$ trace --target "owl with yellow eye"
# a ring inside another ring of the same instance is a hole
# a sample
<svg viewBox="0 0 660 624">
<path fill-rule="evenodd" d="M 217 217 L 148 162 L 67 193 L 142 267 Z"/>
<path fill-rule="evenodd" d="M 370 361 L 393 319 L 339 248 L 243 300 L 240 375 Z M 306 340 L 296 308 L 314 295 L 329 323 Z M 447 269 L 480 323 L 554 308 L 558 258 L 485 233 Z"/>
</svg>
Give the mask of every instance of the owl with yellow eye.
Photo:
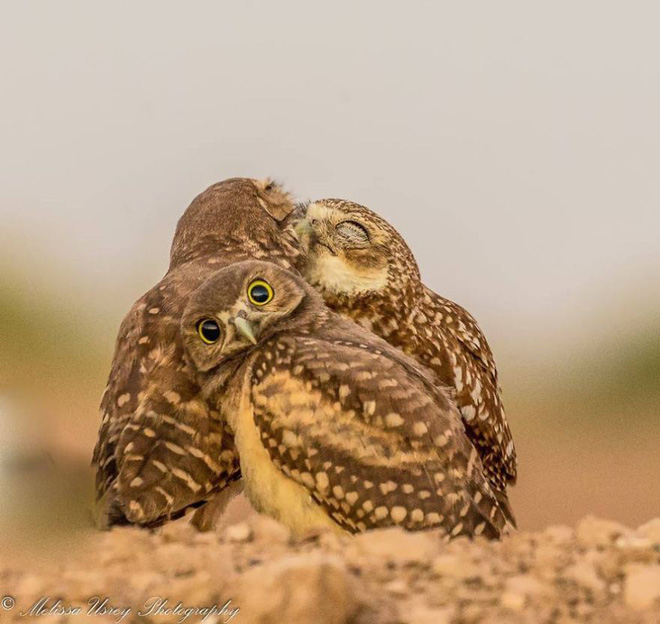
<svg viewBox="0 0 660 624">
<path fill-rule="evenodd" d="M 322 529 L 353 533 L 381 527 L 400 526 L 408 530 L 441 529 L 448 537 L 482 535 L 497 539 L 506 525 L 506 516 L 485 475 L 479 454 L 466 435 L 457 406 L 426 369 L 378 337 L 327 308 L 318 293 L 298 275 L 271 263 L 248 261 L 226 266 L 207 279 L 190 297 L 181 322 L 181 336 L 187 361 L 209 405 L 225 414 L 234 437 L 246 494 L 256 509 L 281 521 L 297 536 Z"/>
<path fill-rule="evenodd" d="M 195 198 L 179 221 L 172 245 L 170 267 L 164 278 L 136 302 L 120 328 L 108 384 L 102 400 L 102 419 L 93 460 L 96 470 L 98 525 L 104 527 L 125 524 L 153 527 L 183 515 L 197 507 L 194 523 L 201 529 L 212 528 L 217 515 L 227 501 L 240 487 L 240 472 L 232 435 L 223 414 L 208 407 L 185 361 L 180 332 L 181 318 L 189 297 L 203 281 L 220 268 L 238 261 L 259 258 L 291 268 L 298 253 L 297 237 L 286 220 L 295 208 L 290 196 L 274 182 L 235 178 L 215 184 Z"/>
</svg>

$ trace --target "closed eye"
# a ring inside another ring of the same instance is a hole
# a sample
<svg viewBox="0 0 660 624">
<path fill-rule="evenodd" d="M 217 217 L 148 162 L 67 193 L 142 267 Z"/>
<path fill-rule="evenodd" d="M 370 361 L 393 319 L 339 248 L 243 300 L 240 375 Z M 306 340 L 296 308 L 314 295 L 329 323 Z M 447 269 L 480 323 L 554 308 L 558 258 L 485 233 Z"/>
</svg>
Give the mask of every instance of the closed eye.
<svg viewBox="0 0 660 624">
<path fill-rule="evenodd" d="M 368 243 L 370 239 L 368 231 L 363 225 L 355 221 L 349 220 L 339 223 L 336 227 L 337 233 L 342 237 L 353 243 Z"/>
</svg>

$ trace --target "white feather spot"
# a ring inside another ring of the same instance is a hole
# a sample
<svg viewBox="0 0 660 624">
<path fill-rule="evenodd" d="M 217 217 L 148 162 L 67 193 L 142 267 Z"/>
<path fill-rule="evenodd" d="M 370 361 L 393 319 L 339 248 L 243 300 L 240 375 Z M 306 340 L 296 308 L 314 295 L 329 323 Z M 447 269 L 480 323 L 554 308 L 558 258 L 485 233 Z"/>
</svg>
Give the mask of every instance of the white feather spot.
<svg viewBox="0 0 660 624">
<path fill-rule="evenodd" d="M 476 415 L 476 410 L 474 406 L 470 405 L 460 408 L 461 414 L 464 419 L 468 422 L 472 421 Z"/>
<path fill-rule="evenodd" d="M 380 520 L 381 520 L 387 517 L 389 513 L 389 510 L 384 506 L 380 506 L 375 509 L 374 513 L 376 518 Z"/>
<path fill-rule="evenodd" d="M 422 422 L 416 422 L 413 426 L 413 431 L 416 436 L 421 436 L 427 433 L 428 432 L 428 428 L 426 424 Z"/>
<path fill-rule="evenodd" d="M 403 419 L 399 414 L 395 413 L 390 413 L 385 416 L 384 421 L 387 427 L 396 427 L 400 426 L 404 423 Z"/>
<path fill-rule="evenodd" d="M 129 401 L 131 397 L 130 393 L 125 393 L 118 397 L 117 402 L 118 407 L 122 407 Z"/>
<path fill-rule="evenodd" d="M 391 513 L 390 514 L 395 523 L 401 523 L 405 519 L 407 515 L 407 511 L 404 507 L 400 506 L 396 506 L 392 508 Z"/>
</svg>

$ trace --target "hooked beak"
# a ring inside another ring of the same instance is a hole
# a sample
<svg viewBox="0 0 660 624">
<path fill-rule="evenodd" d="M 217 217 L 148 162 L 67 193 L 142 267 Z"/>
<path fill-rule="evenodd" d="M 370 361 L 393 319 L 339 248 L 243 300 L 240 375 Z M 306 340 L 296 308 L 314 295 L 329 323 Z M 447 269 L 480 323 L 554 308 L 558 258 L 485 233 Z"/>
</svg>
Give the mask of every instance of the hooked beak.
<svg viewBox="0 0 660 624">
<path fill-rule="evenodd" d="M 244 337 L 250 342 L 254 345 L 256 345 L 257 341 L 252 324 L 246 319 L 242 317 L 237 317 L 234 321 L 235 326 L 238 333 Z"/>
<path fill-rule="evenodd" d="M 326 238 L 314 227 L 308 218 L 304 218 L 296 224 L 294 230 L 308 250 L 312 249 L 316 246 L 320 246 L 326 248 L 333 256 L 337 255 L 336 251 L 326 242 Z"/>
</svg>

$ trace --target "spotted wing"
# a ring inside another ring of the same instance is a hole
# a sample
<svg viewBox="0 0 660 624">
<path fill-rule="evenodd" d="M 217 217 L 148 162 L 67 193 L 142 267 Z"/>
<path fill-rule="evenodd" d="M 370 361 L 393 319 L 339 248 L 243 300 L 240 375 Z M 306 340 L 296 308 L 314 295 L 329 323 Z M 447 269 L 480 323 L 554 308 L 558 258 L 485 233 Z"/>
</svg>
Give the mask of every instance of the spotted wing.
<svg viewBox="0 0 660 624">
<path fill-rule="evenodd" d="M 440 378 L 455 388 L 457 403 L 469 437 L 478 449 L 485 468 L 491 482 L 498 491 L 504 492 L 508 483 L 515 483 L 517 472 L 517 459 L 513 439 L 501 400 L 497 369 L 492 352 L 485 337 L 473 317 L 459 305 L 432 292 L 427 290 L 424 305 L 421 312 L 424 316 L 423 325 L 429 327 L 439 323 L 443 330 L 428 341 L 423 341 L 429 365 Z"/>
<path fill-rule="evenodd" d="M 329 341 L 305 336 L 290 336 L 270 340 L 256 357 L 253 367 L 251 390 L 255 420 L 262 442 L 276 467 L 289 477 L 309 489 L 311 495 L 339 525 L 352 532 L 396 525 L 412 530 L 440 527 L 450 536 L 482 534 L 497 538 L 506 520 L 482 472 L 482 466 L 477 453 L 466 437 L 459 415 L 443 392 L 429 389 L 424 380 L 413 371 L 418 367 L 411 359 L 408 368 L 372 345 L 344 340 Z"/>
<path fill-rule="evenodd" d="M 152 525 L 180 515 L 186 508 L 202 505 L 209 495 L 239 477 L 239 469 L 232 436 L 218 413 L 207 406 L 185 363 L 179 336 L 180 307 L 186 303 L 177 286 L 183 279 L 167 278 L 137 302 L 121 326 L 109 381 L 101 403 L 102 421 L 93 460 L 97 470 L 96 485 L 101 525 L 129 523 Z M 191 276 L 189 288 L 196 282 Z"/>
</svg>

